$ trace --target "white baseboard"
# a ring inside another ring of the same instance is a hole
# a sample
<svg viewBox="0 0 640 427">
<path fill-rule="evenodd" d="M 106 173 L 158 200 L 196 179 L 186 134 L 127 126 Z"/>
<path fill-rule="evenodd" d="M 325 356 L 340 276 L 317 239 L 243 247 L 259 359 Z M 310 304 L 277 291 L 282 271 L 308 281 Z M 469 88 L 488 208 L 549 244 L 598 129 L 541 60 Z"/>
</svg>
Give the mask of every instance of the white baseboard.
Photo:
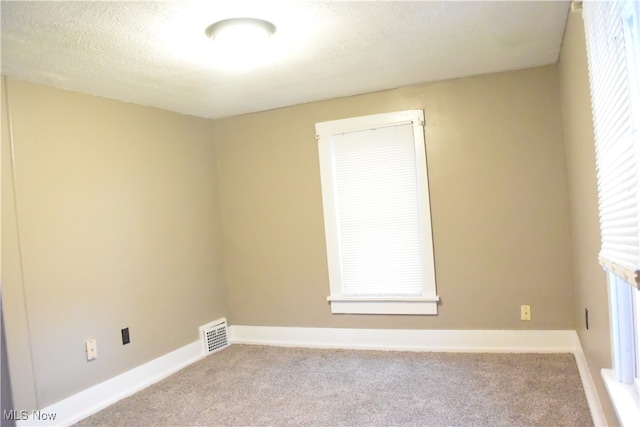
<svg viewBox="0 0 640 427">
<path fill-rule="evenodd" d="M 573 352 L 575 348 L 575 331 L 565 330 L 405 330 L 371 329 L 314 328 L 244 326 L 236 325 L 228 327 L 231 343 L 325 348 L 372 349 L 418 351 L 463 352 Z"/>
<path fill-rule="evenodd" d="M 576 347 L 574 353 L 578 369 L 589 408 L 592 416 L 593 422 L 595 427 L 607 426 L 607 421 L 595 385 L 577 333 L 575 333 L 575 337 Z"/>
<path fill-rule="evenodd" d="M 26 426 L 67 426 L 73 424 L 126 397 L 172 374 L 203 357 L 203 350 L 201 341 L 196 341 L 115 377 L 40 410 L 21 414 L 18 415 L 26 419 L 17 421 L 17 427 Z"/>
</svg>

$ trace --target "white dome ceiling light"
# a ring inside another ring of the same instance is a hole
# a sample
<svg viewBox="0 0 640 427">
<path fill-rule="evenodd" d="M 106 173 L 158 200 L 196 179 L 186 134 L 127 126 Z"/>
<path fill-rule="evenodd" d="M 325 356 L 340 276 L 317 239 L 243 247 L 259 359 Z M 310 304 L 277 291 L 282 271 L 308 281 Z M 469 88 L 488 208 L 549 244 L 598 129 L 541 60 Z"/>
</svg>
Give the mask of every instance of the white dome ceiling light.
<svg viewBox="0 0 640 427">
<path fill-rule="evenodd" d="M 246 69 L 262 61 L 266 54 L 266 44 L 269 39 L 276 31 L 276 26 L 270 22 L 259 19 L 242 17 L 244 18 L 232 18 L 219 21 L 208 26 L 205 31 L 206 36 L 214 41 L 217 58 L 224 67 L 235 69 Z"/>
</svg>

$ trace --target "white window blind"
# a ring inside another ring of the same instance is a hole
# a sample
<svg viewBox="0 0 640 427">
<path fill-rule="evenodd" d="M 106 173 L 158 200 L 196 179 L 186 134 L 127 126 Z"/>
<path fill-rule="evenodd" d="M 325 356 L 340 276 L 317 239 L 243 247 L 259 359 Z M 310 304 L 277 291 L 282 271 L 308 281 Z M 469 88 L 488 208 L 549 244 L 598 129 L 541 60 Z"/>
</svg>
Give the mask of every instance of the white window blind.
<svg viewBox="0 0 640 427">
<path fill-rule="evenodd" d="M 640 145 L 636 107 L 638 89 L 635 82 L 638 71 L 634 62 L 638 55 L 637 49 L 630 31 L 637 31 L 637 22 L 628 22 L 634 19 L 633 7 L 638 7 L 632 2 L 590 2 L 584 2 L 584 14 L 596 149 L 596 162 L 602 246 L 599 258 L 602 266 L 634 286 L 638 286 L 640 262 L 640 227 L 638 155 Z"/>
<path fill-rule="evenodd" d="M 413 127 L 411 122 L 403 125 L 346 133 L 333 138 L 335 164 L 338 229 L 342 270 L 343 296 L 420 296 L 422 292 L 420 225 L 417 180 L 415 168 L 416 158 L 413 140 Z"/>
<path fill-rule="evenodd" d="M 407 314 L 437 314 L 438 297 L 436 291 L 424 137 L 424 114 L 419 109 L 316 123 L 318 142 L 329 275 L 331 309 L 333 313 Z"/>
</svg>

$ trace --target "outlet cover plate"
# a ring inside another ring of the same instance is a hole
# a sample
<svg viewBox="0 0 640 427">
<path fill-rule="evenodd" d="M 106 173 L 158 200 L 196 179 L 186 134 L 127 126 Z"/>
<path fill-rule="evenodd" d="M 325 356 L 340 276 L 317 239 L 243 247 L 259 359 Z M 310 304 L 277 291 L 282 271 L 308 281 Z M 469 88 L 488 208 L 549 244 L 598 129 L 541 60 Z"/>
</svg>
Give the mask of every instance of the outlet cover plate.
<svg viewBox="0 0 640 427">
<path fill-rule="evenodd" d="M 96 360 L 97 356 L 97 344 L 96 339 L 90 339 L 85 342 L 86 356 L 88 361 Z"/>
</svg>

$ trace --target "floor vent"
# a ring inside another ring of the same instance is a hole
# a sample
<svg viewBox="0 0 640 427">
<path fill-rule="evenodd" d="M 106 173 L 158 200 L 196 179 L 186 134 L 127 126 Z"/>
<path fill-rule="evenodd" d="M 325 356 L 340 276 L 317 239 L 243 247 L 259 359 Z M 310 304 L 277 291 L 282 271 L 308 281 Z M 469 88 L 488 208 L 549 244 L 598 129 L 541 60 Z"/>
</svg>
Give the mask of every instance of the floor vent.
<svg viewBox="0 0 640 427">
<path fill-rule="evenodd" d="M 227 327 L 226 318 L 223 318 L 204 325 L 199 328 L 203 343 L 204 354 L 207 355 L 215 352 L 228 346 L 229 344 L 227 336 Z"/>
</svg>

